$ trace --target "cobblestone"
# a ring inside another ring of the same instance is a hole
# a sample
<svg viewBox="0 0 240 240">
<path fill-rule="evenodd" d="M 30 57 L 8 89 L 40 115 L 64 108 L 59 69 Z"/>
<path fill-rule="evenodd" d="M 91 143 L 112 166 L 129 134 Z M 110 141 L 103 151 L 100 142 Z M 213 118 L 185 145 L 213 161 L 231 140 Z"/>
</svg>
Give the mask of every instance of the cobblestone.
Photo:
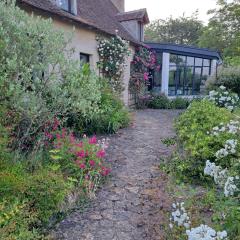
<svg viewBox="0 0 240 240">
<path fill-rule="evenodd" d="M 163 212 L 170 209 L 170 204 L 169 197 L 165 189 L 167 182 L 167 178 L 158 168 L 160 157 L 165 157 L 171 154 L 172 149 L 164 145 L 161 140 L 165 138 L 174 136 L 173 123 L 174 118 L 179 115 L 179 111 L 157 110 L 145 110 L 136 112 L 135 119 L 135 123 L 130 127 L 121 131 L 117 134 L 112 136 L 108 153 L 108 159 L 112 165 L 112 176 L 109 180 L 97 194 L 96 198 L 88 209 L 84 213 L 76 212 L 73 213 L 60 223 L 54 232 L 55 239 L 60 240 L 138 240 L 167 240 L 161 227 L 168 224 Z"/>
</svg>

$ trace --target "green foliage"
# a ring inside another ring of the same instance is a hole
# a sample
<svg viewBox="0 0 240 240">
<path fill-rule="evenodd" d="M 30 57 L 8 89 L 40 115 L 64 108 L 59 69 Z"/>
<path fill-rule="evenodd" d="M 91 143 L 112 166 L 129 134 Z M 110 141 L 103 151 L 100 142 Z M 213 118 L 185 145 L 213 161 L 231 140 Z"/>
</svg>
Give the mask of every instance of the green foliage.
<svg viewBox="0 0 240 240">
<path fill-rule="evenodd" d="M 170 107 L 170 100 L 166 95 L 162 94 L 163 95 L 153 96 L 153 97 L 149 102 L 148 106 L 151 108 L 156 109 L 169 109 Z"/>
<path fill-rule="evenodd" d="M 202 22 L 198 19 L 198 14 L 197 12 L 192 14 L 192 16 L 188 17 L 183 16 L 178 18 L 173 18 L 171 17 L 165 20 L 160 19 L 158 20 L 153 21 L 152 23 L 147 26 L 145 33 L 145 37 L 147 41 L 159 42 L 168 43 L 182 44 L 193 45 L 197 44 L 199 36 L 201 33 L 203 26 Z"/>
<path fill-rule="evenodd" d="M 190 102 L 188 99 L 179 97 L 171 99 L 166 96 L 166 95 L 163 94 L 161 95 L 154 96 L 154 94 L 150 100 L 149 99 L 148 107 L 155 109 L 185 109 L 189 106 Z"/>
<path fill-rule="evenodd" d="M 206 82 L 206 86 L 208 90 L 214 90 L 221 86 L 221 85 L 226 87 L 229 90 L 240 95 L 240 67 L 224 67 L 220 69 L 219 69 L 217 74 L 209 78 Z"/>
<path fill-rule="evenodd" d="M 211 48 L 219 50 L 230 64 L 239 64 L 240 54 L 239 44 L 240 38 L 240 31 L 239 27 L 240 23 L 240 5 L 239 0 L 229 1 L 231 2 L 219 0 L 217 9 L 209 11 L 209 14 L 214 15 L 210 19 L 208 25 L 204 30 L 202 34 L 199 39 L 199 46 Z"/>
<path fill-rule="evenodd" d="M 10 240 L 14 239 L 19 240 L 27 240 L 25 239 L 32 240 L 43 239 L 41 235 L 37 232 L 37 230 L 33 228 L 32 231 L 29 227 L 35 220 L 35 218 L 34 213 L 30 212 L 29 207 L 27 204 L 16 199 L 10 201 L 8 200 L 0 200 L 0 239 L 3 240 Z"/>
<path fill-rule="evenodd" d="M 76 132 L 80 132 L 90 134 L 111 133 L 115 133 L 121 128 L 127 127 L 130 122 L 130 116 L 128 111 L 121 101 L 118 97 L 114 95 L 113 91 L 109 88 L 107 84 L 105 84 L 103 79 L 101 91 L 101 99 L 98 106 L 99 112 L 90 119 L 82 118 L 75 119 L 77 120 L 72 119 L 72 122 L 75 122 L 75 126 L 74 128 Z"/>
<path fill-rule="evenodd" d="M 206 159 L 213 160 L 216 152 L 224 146 L 225 141 L 229 139 L 226 135 L 219 139 L 207 133 L 212 131 L 213 127 L 217 126 L 221 123 L 225 123 L 229 122 L 231 118 L 231 114 L 228 110 L 219 108 L 214 104 L 206 100 L 200 101 L 194 101 L 187 110 L 187 111 L 182 114 L 176 123 L 176 127 L 179 139 L 187 153 L 189 160 L 190 161 L 183 164 L 187 164 L 187 168 L 191 168 L 193 174 L 198 175 L 202 175 Z"/>
<path fill-rule="evenodd" d="M 6 110 L 11 116 L 11 133 L 13 141 L 12 144 L 13 148 L 23 151 L 36 150 L 43 147 L 43 137 L 42 133 L 46 124 L 57 116 L 64 126 L 71 116 L 75 116 L 76 120 L 83 118 L 88 120 L 98 113 L 98 108 L 101 97 L 100 80 L 95 74 L 90 71 L 89 66 L 83 66 L 80 71 L 79 61 L 73 61 L 71 57 L 72 51 L 67 49 L 67 45 L 70 39 L 66 39 L 64 32 L 55 29 L 51 20 L 44 20 L 39 17 L 31 16 L 13 5 L 8 6 L 1 2 L 0 5 L 0 37 L 1 41 L 0 48 L 0 102 L 5 106 Z"/>
</svg>

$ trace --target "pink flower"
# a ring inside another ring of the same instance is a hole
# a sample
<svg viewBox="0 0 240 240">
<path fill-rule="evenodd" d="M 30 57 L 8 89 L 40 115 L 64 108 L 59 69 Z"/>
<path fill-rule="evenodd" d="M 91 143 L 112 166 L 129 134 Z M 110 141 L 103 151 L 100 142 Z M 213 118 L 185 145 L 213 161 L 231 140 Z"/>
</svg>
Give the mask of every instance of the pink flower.
<svg viewBox="0 0 240 240">
<path fill-rule="evenodd" d="M 86 169 L 84 168 L 86 167 L 84 163 L 82 163 L 78 166 L 82 169 Z"/>
<path fill-rule="evenodd" d="M 84 158 L 85 156 L 85 152 L 82 150 L 78 152 L 77 151 L 76 156 L 80 158 Z"/>
<path fill-rule="evenodd" d="M 82 148 L 83 146 L 83 142 L 81 142 L 74 145 L 77 147 Z"/>
<path fill-rule="evenodd" d="M 61 136 L 58 132 L 56 135 L 57 140 L 60 140 L 61 138 Z"/>
<path fill-rule="evenodd" d="M 102 175 L 105 176 L 110 175 L 108 174 L 112 171 L 111 170 L 105 167 L 102 167 L 101 172 Z"/>
<path fill-rule="evenodd" d="M 45 136 L 50 140 L 54 139 L 53 138 L 53 135 L 51 133 L 45 132 Z"/>
<path fill-rule="evenodd" d="M 105 156 L 105 151 L 103 150 L 101 150 L 97 152 L 96 156 L 99 158 L 104 158 Z"/>
<path fill-rule="evenodd" d="M 149 77 L 147 72 L 145 72 L 144 75 L 144 80 L 147 81 L 149 80 Z"/>
<path fill-rule="evenodd" d="M 96 136 L 93 136 L 93 137 L 89 139 L 89 144 L 92 144 L 93 145 L 97 143 L 97 139 Z"/>
<path fill-rule="evenodd" d="M 62 130 L 62 138 L 65 138 L 66 134 L 66 129 L 64 127 Z"/>
<path fill-rule="evenodd" d="M 72 142 L 72 145 L 75 141 L 75 138 L 73 134 L 74 133 L 70 133 L 69 139 L 71 144 Z"/>
<path fill-rule="evenodd" d="M 60 124 L 60 123 L 56 117 L 54 120 L 53 131 L 56 131 L 58 127 Z"/>
<path fill-rule="evenodd" d="M 95 166 L 95 161 L 94 160 L 90 160 L 89 163 L 91 167 Z"/>
</svg>

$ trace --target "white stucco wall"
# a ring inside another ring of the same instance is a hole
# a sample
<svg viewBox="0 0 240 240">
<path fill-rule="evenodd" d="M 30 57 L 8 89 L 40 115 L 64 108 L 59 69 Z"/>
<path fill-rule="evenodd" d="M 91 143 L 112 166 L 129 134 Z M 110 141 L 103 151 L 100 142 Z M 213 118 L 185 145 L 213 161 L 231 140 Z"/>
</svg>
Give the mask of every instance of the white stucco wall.
<svg viewBox="0 0 240 240">
<path fill-rule="evenodd" d="M 75 26 L 75 27 L 72 40 L 70 43 L 69 47 L 75 49 L 74 54 L 73 56 L 75 60 L 80 60 L 80 53 L 90 54 L 90 63 L 91 69 L 97 72 L 98 74 L 97 63 L 99 60 L 97 49 L 96 32 L 92 31 L 82 28 Z M 54 26 L 58 29 L 64 30 L 65 31 L 67 35 L 68 33 L 73 31 L 73 25 L 70 24 L 66 22 L 60 21 L 56 19 L 53 19 Z"/>
</svg>

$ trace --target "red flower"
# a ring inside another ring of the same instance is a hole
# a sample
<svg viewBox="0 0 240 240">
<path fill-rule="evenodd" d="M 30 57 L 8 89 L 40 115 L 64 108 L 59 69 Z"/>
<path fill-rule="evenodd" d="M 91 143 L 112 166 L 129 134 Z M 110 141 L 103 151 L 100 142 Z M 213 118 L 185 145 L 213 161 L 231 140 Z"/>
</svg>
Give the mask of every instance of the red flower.
<svg viewBox="0 0 240 240">
<path fill-rule="evenodd" d="M 90 160 L 89 163 L 91 167 L 94 167 L 95 163 L 95 161 L 94 160 Z"/>
<path fill-rule="evenodd" d="M 78 152 L 77 151 L 76 156 L 80 158 L 84 158 L 85 156 L 85 152 L 82 150 Z"/>
<path fill-rule="evenodd" d="M 82 163 L 78 166 L 82 169 L 86 169 L 84 168 L 86 167 L 84 163 Z"/>
<path fill-rule="evenodd" d="M 96 156 L 99 158 L 104 158 L 105 156 L 105 151 L 103 150 L 101 150 L 97 152 Z"/>
<path fill-rule="evenodd" d="M 82 148 L 83 146 L 83 142 L 81 142 L 74 145 L 77 147 Z"/>
<path fill-rule="evenodd" d="M 105 176 L 110 175 L 108 174 L 112 171 L 111 170 L 105 167 L 102 167 L 101 172 L 102 175 Z"/>
<path fill-rule="evenodd" d="M 89 139 L 89 144 L 96 144 L 97 143 L 97 139 L 96 136 L 93 136 L 93 137 Z"/>
</svg>

